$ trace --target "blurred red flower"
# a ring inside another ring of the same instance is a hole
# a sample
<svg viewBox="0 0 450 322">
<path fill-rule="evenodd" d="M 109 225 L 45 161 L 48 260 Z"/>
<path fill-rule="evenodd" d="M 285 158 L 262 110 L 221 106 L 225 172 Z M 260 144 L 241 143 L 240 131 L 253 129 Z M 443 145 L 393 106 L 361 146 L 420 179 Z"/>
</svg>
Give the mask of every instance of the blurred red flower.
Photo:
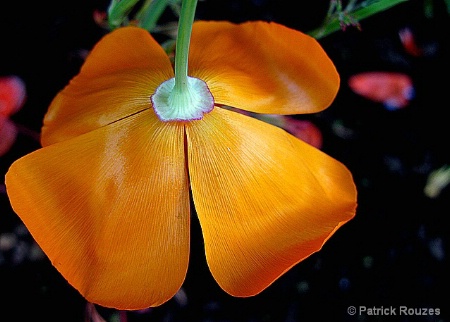
<svg viewBox="0 0 450 322">
<path fill-rule="evenodd" d="M 395 110 L 403 108 L 407 106 L 414 95 L 414 89 L 412 80 L 407 74 L 392 72 L 372 71 L 374 72 L 367 72 L 354 75 L 349 78 L 348 85 L 354 92 L 372 101 L 382 103 L 387 110 Z"/>
<path fill-rule="evenodd" d="M 14 76 L 6 76 L 0 77 L 0 156 L 4 155 L 9 150 L 13 144 L 17 135 L 17 129 L 14 123 L 8 117 L 18 111 L 24 104 L 26 97 L 26 91 L 25 84 L 21 78 Z"/>
</svg>

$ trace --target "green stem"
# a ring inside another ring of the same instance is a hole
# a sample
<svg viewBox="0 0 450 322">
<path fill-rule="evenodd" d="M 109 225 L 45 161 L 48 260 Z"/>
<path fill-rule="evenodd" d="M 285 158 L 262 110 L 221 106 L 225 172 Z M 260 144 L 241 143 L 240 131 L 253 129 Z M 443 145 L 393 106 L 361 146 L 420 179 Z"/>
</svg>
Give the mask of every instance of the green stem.
<svg viewBox="0 0 450 322">
<path fill-rule="evenodd" d="M 188 70 L 188 61 L 190 41 L 197 3 L 197 0 L 183 0 L 182 3 L 177 35 L 175 57 L 175 80 L 174 91 L 184 92 L 187 88 Z"/>
<path fill-rule="evenodd" d="M 108 8 L 108 22 L 111 30 L 120 27 L 127 17 L 129 13 L 137 3 L 140 0 L 112 0 Z"/>
<path fill-rule="evenodd" d="M 358 6 L 355 5 L 356 1 L 351 1 L 351 8 L 349 7 L 342 11 L 342 8 L 336 8 L 336 12 L 334 12 L 327 18 L 322 26 L 308 33 L 311 36 L 317 39 L 322 38 L 332 33 L 341 29 L 341 25 L 342 21 L 341 19 L 343 14 L 347 14 L 356 21 L 359 21 L 375 14 L 386 10 L 400 3 L 408 1 L 409 0 L 379 0 L 374 2 L 367 0 L 362 3 Z M 339 5 L 339 2 L 336 3 Z"/>
<path fill-rule="evenodd" d="M 136 20 L 139 21 L 139 26 L 151 32 L 155 27 L 159 19 L 168 5 L 171 0 L 146 0 L 136 16 Z"/>
<path fill-rule="evenodd" d="M 354 7 L 356 6 L 357 0 L 350 0 L 347 5 L 346 7 L 346 11 L 353 11 Z"/>
</svg>

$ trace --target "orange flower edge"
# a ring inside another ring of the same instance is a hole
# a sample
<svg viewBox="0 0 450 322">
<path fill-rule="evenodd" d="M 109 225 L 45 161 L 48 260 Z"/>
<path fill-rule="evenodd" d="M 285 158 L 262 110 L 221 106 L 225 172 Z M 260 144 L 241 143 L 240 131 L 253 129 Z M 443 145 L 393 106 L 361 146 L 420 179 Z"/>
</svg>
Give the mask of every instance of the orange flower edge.
<svg viewBox="0 0 450 322">
<path fill-rule="evenodd" d="M 227 292 L 236 296 L 250 296 L 261 292 L 295 264 L 317 251 L 336 230 L 355 215 L 356 191 L 350 172 L 339 162 L 275 126 L 216 106 L 199 120 L 163 122 L 155 114 L 150 98 L 159 85 L 174 76 L 170 61 L 162 49 L 145 30 L 134 27 L 124 27 L 111 32 L 94 47 L 78 75 L 55 97 L 44 120 L 42 142 L 44 147 L 14 162 L 6 176 L 7 191 L 12 206 L 59 272 L 90 302 L 109 307 L 133 310 L 160 305 L 170 299 L 180 289 L 186 274 L 189 252 L 189 187 L 202 226 L 207 262 L 216 281 Z M 339 78 L 333 65 L 316 41 L 301 33 L 273 23 L 254 22 L 238 25 L 222 22 L 200 22 L 194 24 L 190 61 L 190 75 L 205 81 L 217 103 L 257 112 L 288 114 L 317 112 L 327 107 L 335 96 L 339 85 Z M 268 42 L 269 46 L 261 46 L 261 41 Z"/>
<path fill-rule="evenodd" d="M 356 204 L 356 190 L 349 171 L 340 163 L 281 129 L 238 113 L 221 109 L 216 109 L 204 117 L 204 122 L 193 122 L 187 126 L 189 172 L 193 198 L 204 236 L 207 261 L 214 278 L 225 291 L 236 296 L 249 296 L 257 294 L 266 288 L 291 267 L 318 250 L 338 228 L 354 216 Z M 194 151 L 201 150 L 201 154 Z"/>
</svg>

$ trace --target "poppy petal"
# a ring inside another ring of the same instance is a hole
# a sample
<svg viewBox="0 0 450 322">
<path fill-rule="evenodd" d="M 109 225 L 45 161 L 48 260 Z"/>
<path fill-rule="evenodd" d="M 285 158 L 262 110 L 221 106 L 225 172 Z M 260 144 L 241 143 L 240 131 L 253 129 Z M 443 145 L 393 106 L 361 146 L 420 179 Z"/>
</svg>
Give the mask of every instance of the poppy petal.
<svg viewBox="0 0 450 322">
<path fill-rule="evenodd" d="M 142 110 L 151 108 L 150 97 L 161 83 L 174 76 L 169 58 L 159 44 L 151 37 L 147 31 L 136 27 L 124 27 L 116 30 L 102 38 L 93 49 L 87 58 L 78 75 L 54 98 L 44 119 L 41 142 L 44 146 L 65 140 L 90 131 Z"/>
<path fill-rule="evenodd" d="M 333 64 L 323 49 L 315 39 L 300 32 L 275 23 L 259 22 L 247 22 L 239 25 L 226 22 L 199 22 L 194 23 L 191 44 L 189 67 L 191 76 L 204 80 L 208 85 L 217 103 L 227 105 L 257 113 L 278 114 L 297 114 L 318 112 L 328 107 L 336 96 L 339 86 L 339 76 Z"/>
<path fill-rule="evenodd" d="M 37 242 L 63 276 L 89 301 L 103 306 L 121 309 L 139 309 L 162 304 L 171 298 L 181 287 L 187 270 L 189 251 L 189 189 L 184 152 L 184 130 L 181 125 L 161 123 L 152 111 L 144 111 L 113 124 L 63 142 L 54 144 L 36 151 L 14 162 L 6 176 L 7 192 L 13 208 L 25 224 Z"/>
<path fill-rule="evenodd" d="M 200 122 L 191 122 L 187 127 L 189 172 L 193 198 L 203 232 L 207 262 L 214 278 L 225 291 L 234 296 L 250 296 L 259 293 L 294 265 L 320 249 L 328 238 L 342 225 L 354 216 L 356 205 L 356 190 L 350 172 L 339 162 L 282 130 L 258 120 L 227 110 L 216 108 Z"/>
</svg>

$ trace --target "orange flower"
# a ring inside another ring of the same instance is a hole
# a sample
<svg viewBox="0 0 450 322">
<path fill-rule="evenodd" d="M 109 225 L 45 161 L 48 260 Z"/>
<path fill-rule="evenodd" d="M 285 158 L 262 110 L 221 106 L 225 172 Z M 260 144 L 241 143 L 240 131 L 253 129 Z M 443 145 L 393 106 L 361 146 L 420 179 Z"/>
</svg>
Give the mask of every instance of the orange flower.
<svg viewBox="0 0 450 322">
<path fill-rule="evenodd" d="M 42 148 L 16 161 L 6 175 L 7 190 L 12 206 L 57 269 L 89 302 L 121 309 L 138 309 L 163 304 L 181 288 L 187 271 L 189 254 L 190 190 L 203 233 L 207 261 L 212 274 L 220 286 L 231 295 L 242 297 L 255 295 L 263 290 L 294 265 L 320 249 L 335 231 L 354 216 L 356 205 L 356 191 L 350 172 L 342 164 L 279 128 L 256 119 L 218 107 L 223 104 L 259 113 L 290 114 L 318 112 L 330 105 L 338 90 L 339 77 L 331 61 L 313 38 L 274 23 L 252 22 L 237 25 L 226 22 L 195 22 L 193 29 L 189 62 L 189 75 L 205 81 L 217 105 L 199 120 L 162 122 L 151 105 L 151 97 L 160 84 L 175 76 L 169 58 L 147 31 L 134 27 L 119 28 L 104 37 L 91 52 L 78 75 L 54 99 L 45 118 L 42 133 Z"/>
</svg>

